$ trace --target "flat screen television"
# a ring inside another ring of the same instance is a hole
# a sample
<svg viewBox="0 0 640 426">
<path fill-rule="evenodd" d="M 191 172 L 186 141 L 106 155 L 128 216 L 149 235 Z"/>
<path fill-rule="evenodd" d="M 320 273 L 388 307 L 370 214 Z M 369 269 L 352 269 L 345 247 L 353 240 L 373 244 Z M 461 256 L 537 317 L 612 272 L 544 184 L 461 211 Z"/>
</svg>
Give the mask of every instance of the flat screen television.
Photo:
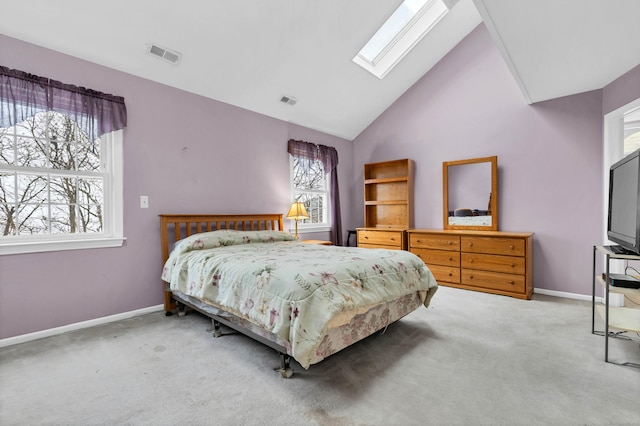
<svg viewBox="0 0 640 426">
<path fill-rule="evenodd" d="M 612 165 L 610 169 L 607 236 L 613 242 L 617 243 L 620 247 L 611 247 L 621 253 L 640 254 L 640 148 Z"/>
</svg>

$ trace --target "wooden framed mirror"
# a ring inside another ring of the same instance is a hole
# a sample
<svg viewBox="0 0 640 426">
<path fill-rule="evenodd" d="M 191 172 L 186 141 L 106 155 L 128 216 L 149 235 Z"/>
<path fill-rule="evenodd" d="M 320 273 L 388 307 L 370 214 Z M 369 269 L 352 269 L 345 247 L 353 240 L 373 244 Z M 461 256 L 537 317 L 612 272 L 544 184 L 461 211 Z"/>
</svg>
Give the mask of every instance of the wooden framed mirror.
<svg viewBox="0 0 640 426">
<path fill-rule="evenodd" d="M 489 230 L 498 231 L 498 195 L 497 156 L 443 162 L 443 229 Z"/>
</svg>

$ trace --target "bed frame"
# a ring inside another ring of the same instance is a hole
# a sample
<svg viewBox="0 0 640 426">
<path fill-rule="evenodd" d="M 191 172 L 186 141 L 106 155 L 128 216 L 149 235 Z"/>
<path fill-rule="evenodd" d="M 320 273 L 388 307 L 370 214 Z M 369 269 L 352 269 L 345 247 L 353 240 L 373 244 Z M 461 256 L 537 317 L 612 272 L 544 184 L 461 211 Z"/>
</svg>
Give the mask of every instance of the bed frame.
<svg viewBox="0 0 640 426">
<path fill-rule="evenodd" d="M 244 231 L 251 230 L 267 230 L 284 231 L 283 214 L 249 214 L 227 215 L 208 215 L 198 214 L 192 215 L 160 214 L 161 230 L 162 265 L 166 262 L 169 257 L 170 249 L 176 241 L 196 233 L 227 229 Z M 288 378 L 294 373 L 290 365 L 290 357 L 285 347 L 264 337 L 238 325 L 236 317 L 231 314 L 205 304 L 194 298 L 184 295 L 175 294 L 167 289 L 167 284 L 163 282 L 165 316 L 170 316 L 177 310 L 180 316 L 185 315 L 185 306 L 195 310 L 211 318 L 214 329 L 212 333 L 214 337 L 222 336 L 221 323 L 236 331 L 244 334 L 278 351 L 281 363 L 279 371 L 283 377 Z"/>
<path fill-rule="evenodd" d="M 228 229 L 244 231 L 253 231 L 265 230 L 284 231 L 283 214 L 202 215 L 179 215 L 161 214 L 160 218 L 161 224 L 161 242 L 163 265 L 168 260 L 171 248 L 176 241 L 197 233 Z M 172 292 L 168 289 L 168 285 L 163 280 L 164 303 L 165 313 L 168 317 L 176 311 L 180 317 L 185 314 L 185 309 L 189 308 L 199 312 L 210 318 L 213 324 L 213 337 L 222 337 L 221 325 L 224 325 L 253 339 L 262 343 L 278 352 L 280 357 L 280 368 L 276 368 L 284 378 L 289 378 L 293 373 L 290 363 L 291 357 L 287 342 L 282 341 L 278 336 L 267 331 L 255 328 L 245 320 L 220 308 L 204 303 L 198 299 L 179 292 Z M 387 325 L 397 320 L 419 306 L 423 302 L 417 294 L 405 296 L 402 304 L 408 312 L 398 312 L 396 316 L 389 317 Z M 382 311 L 395 301 L 389 301 L 370 310 L 371 314 L 380 316 Z M 338 327 L 337 331 L 358 324 L 356 315 L 351 323 Z M 329 355 L 342 349 L 347 346 L 333 347 Z"/>
<path fill-rule="evenodd" d="M 169 257 L 170 249 L 176 241 L 196 233 L 207 232 L 224 229 L 231 229 L 243 231 L 252 230 L 273 230 L 280 231 L 284 230 L 282 214 L 250 214 L 228 215 L 208 215 L 198 214 L 192 215 L 160 214 L 161 226 L 161 236 L 162 258 L 163 266 Z M 167 291 L 163 281 L 165 313 L 169 315 L 178 307 L 173 300 L 171 292 Z"/>
</svg>

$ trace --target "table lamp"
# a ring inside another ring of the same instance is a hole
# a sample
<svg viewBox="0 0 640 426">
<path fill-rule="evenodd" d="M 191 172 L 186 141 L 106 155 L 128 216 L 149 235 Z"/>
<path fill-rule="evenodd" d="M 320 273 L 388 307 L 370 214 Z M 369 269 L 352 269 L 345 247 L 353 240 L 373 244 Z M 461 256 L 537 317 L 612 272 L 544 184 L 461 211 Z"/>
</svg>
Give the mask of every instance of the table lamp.
<svg viewBox="0 0 640 426">
<path fill-rule="evenodd" d="M 286 216 L 287 219 L 291 219 L 295 220 L 295 238 L 298 239 L 298 220 L 305 219 L 309 218 L 309 214 L 307 212 L 305 208 L 304 203 L 300 202 L 293 202 L 290 207 L 289 211 Z"/>
</svg>

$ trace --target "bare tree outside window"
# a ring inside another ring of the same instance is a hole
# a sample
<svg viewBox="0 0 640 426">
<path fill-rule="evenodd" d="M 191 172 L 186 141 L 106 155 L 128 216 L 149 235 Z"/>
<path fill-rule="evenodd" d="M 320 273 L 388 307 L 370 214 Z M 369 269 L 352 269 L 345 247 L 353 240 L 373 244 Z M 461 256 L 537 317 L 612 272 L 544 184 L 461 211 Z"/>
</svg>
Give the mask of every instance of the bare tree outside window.
<svg viewBox="0 0 640 426">
<path fill-rule="evenodd" d="M 292 180 L 294 201 L 298 202 L 303 202 L 310 217 L 301 222 L 304 224 L 326 224 L 328 221 L 327 215 L 328 197 L 328 188 L 327 177 L 324 171 L 324 167 L 320 161 L 313 161 L 308 168 L 309 162 L 301 160 L 299 157 L 292 156 Z"/>
<path fill-rule="evenodd" d="M 2 236 L 91 233 L 103 233 L 104 187 L 105 178 L 102 168 L 100 155 L 101 151 L 100 140 L 89 141 L 87 136 L 72 119 L 58 112 L 42 112 L 22 122 L 7 128 L 0 128 L 0 231 Z"/>
<path fill-rule="evenodd" d="M 624 127 L 623 155 L 627 155 L 640 148 L 640 108 L 637 108 L 625 114 L 623 119 Z"/>
</svg>

